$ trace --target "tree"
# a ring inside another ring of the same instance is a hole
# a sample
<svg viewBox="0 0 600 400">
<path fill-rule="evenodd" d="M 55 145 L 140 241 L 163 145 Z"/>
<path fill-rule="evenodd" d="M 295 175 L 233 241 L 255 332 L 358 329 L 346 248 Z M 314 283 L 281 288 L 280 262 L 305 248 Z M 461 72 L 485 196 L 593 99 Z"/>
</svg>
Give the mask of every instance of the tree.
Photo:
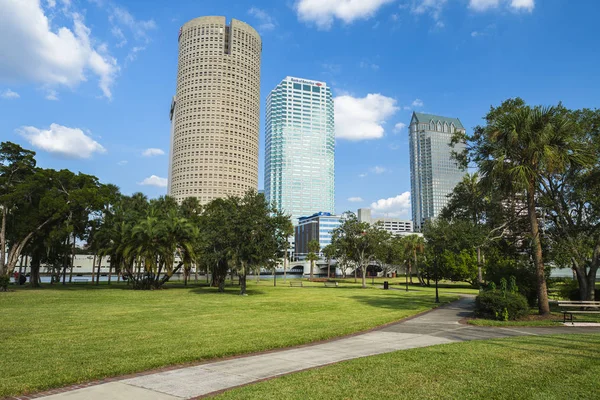
<svg viewBox="0 0 600 400">
<path fill-rule="evenodd" d="M 22 201 L 21 190 L 19 190 L 26 180 L 32 176 L 34 172 L 36 164 L 35 158 L 35 152 L 24 149 L 18 145 L 10 142 L 2 142 L 0 145 L 0 209 L 1 213 L 0 217 L 1 221 L 0 230 L 0 276 L 9 275 L 10 273 L 6 264 L 7 250 L 7 221 L 9 214 L 13 212 L 15 207 Z"/>
<path fill-rule="evenodd" d="M 87 210 L 91 211 L 100 207 L 101 198 L 99 194 L 100 185 L 97 178 L 86 174 L 75 174 L 67 170 L 58 171 L 38 168 L 18 185 L 13 192 L 14 206 L 12 211 L 6 218 L 6 222 L 10 227 L 10 231 L 7 235 L 7 240 L 10 245 L 8 253 L 7 262 L 4 267 L 6 273 L 10 274 L 15 267 L 24 249 L 30 240 L 47 225 L 56 226 L 66 223 L 74 214 Z M 70 252 L 68 248 L 65 252 Z"/>
<path fill-rule="evenodd" d="M 467 139 L 470 143 L 466 151 L 466 156 L 476 163 L 482 175 L 483 186 L 499 185 L 505 193 L 514 195 L 520 193 L 525 193 L 530 232 L 531 248 L 538 281 L 538 305 L 540 314 L 550 314 L 548 302 L 540 228 L 540 223 L 537 208 L 543 182 L 554 174 L 563 172 L 570 166 L 587 165 L 590 161 L 587 151 L 576 139 L 572 122 L 559 113 L 556 107 L 526 107 L 521 99 L 505 101 L 498 109 L 492 108 L 486 118 L 486 126 L 476 128 L 473 137 Z"/>
<path fill-rule="evenodd" d="M 329 244 L 324 247 L 322 251 L 323 254 L 326 259 L 328 268 L 327 273 L 327 277 L 331 279 L 331 261 L 335 258 L 336 252 L 336 251 L 335 247 L 331 244 Z"/>
<path fill-rule="evenodd" d="M 314 239 L 308 242 L 308 253 L 306 259 L 310 261 L 310 279 L 311 281 L 314 277 L 314 268 L 315 262 L 319 260 L 320 245 L 319 241 L 318 241 Z"/>
<path fill-rule="evenodd" d="M 369 264 L 375 260 L 380 246 L 384 245 L 390 236 L 388 232 L 364 222 L 359 222 L 355 214 L 351 212 L 344 213 L 344 220 L 341 226 L 335 229 L 333 233 L 333 243 L 346 251 L 347 256 L 361 269 L 362 281 L 362 287 L 366 289 L 366 275 Z"/>
<path fill-rule="evenodd" d="M 594 162 L 589 165 L 570 165 L 561 173 L 555 173 L 546 180 L 542 181 L 540 201 L 546 223 L 546 233 L 549 239 L 554 262 L 558 265 L 571 267 L 576 275 L 581 300 L 595 301 L 595 285 L 597 272 L 600 266 L 600 110 L 592 110 L 586 109 L 574 111 L 559 107 L 559 112 L 573 123 L 578 140 L 592 153 Z"/>
</svg>

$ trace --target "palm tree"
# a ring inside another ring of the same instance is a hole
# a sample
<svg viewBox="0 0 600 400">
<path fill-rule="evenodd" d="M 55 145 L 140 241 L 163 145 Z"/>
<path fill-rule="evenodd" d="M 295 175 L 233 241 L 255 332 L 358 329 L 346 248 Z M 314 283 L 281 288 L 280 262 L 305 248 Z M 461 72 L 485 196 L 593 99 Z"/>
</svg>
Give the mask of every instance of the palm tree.
<svg viewBox="0 0 600 400">
<path fill-rule="evenodd" d="M 320 245 L 318 241 L 313 239 L 313 240 L 309 241 L 308 246 L 308 250 L 309 252 L 307 256 L 307 260 L 309 260 L 311 264 L 310 265 L 310 280 L 312 280 L 314 276 L 314 265 L 315 261 L 319 260 L 319 258 L 318 254 L 320 250 Z"/>
<path fill-rule="evenodd" d="M 336 250 L 332 244 L 328 244 L 330 245 L 325 246 L 322 251 L 327 261 L 328 269 L 327 277 L 330 278 L 331 276 L 330 270 L 331 268 L 331 261 L 335 256 Z"/>
<path fill-rule="evenodd" d="M 532 252 L 536 272 L 539 313 L 545 315 L 550 313 L 544 267 L 536 200 L 546 177 L 562 172 L 569 166 L 585 165 L 589 162 L 582 148 L 576 141 L 574 128 L 571 122 L 563 116 L 553 107 L 532 107 L 522 106 L 491 118 L 483 130 L 477 148 L 475 160 L 479 165 L 482 176 L 482 183 L 488 187 L 497 186 L 513 195 L 525 194 L 530 228 Z"/>
</svg>

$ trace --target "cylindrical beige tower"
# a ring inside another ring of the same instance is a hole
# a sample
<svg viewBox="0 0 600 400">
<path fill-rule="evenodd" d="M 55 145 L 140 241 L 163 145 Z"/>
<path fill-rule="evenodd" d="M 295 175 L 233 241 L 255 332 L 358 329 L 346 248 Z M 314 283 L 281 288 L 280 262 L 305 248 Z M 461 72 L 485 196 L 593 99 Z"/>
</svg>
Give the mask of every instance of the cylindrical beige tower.
<svg viewBox="0 0 600 400">
<path fill-rule="evenodd" d="M 258 189 L 258 156 L 259 142 L 261 38 L 255 29 L 243 22 L 233 19 L 228 27 L 225 17 L 200 17 L 185 23 L 179 32 L 179 54 L 176 96 L 171 107 L 171 144 L 168 193 L 179 202 L 188 197 L 197 197 L 201 203 L 205 204 L 216 198 L 232 195 L 241 197 L 250 189 Z"/>
</svg>

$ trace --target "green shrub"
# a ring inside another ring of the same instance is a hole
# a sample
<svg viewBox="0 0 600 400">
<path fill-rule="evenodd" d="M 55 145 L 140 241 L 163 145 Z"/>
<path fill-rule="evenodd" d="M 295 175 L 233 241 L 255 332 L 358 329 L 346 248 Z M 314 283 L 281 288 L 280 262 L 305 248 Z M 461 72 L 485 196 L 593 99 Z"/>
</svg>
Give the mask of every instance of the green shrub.
<svg viewBox="0 0 600 400">
<path fill-rule="evenodd" d="M 0 291 L 6 291 L 10 282 L 10 277 L 7 275 L 0 275 Z"/>
<path fill-rule="evenodd" d="M 508 292 L 504 293 L 493 291 L 486 291 L 477 296 L 476 301 L 476 306 L 475 311 L 477 316 L 485 318 L 500 320 L 515 320 L 523 317 L 529 314 L 529 309 L 527 299 L 521 294 Z"/>
</svg>

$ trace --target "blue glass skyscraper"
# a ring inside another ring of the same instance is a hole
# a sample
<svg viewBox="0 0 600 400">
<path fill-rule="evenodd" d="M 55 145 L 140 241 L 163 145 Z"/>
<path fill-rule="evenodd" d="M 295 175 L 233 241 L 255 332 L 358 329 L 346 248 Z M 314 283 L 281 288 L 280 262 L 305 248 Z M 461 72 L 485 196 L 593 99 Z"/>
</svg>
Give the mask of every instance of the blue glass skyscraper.
<svg viewBox="0 0 600 400">
<path fill-rule="evenodd" d="M 326 83 L 291 77 L 287 77 L 268 95 L 266 110 L 265 195 L 267 200 L 283 211 L 292 216 L 292 222 L 296 225 L 300 217 L 309 216 L 319 212 L 334 213 L 334 155 L 335 151 L 334 108 L 331 90 Z"/>
<path fill-rule="evenodd" d="M 452 150 L 459 152 L 464 149 L 464 145 L 458 143 L 453 149 L 450 144 L 453 135 L 457 132 L 466 132 L 459 119 L 414 112 L 409 127 L 409 141 L 412 213 L 415 232 L 421 232 L 424 224 L 428 220 L 435 219 L 448 202 L 448 196 L 462 179 L 465 173 L 452 156 Z"/>
</svg>

